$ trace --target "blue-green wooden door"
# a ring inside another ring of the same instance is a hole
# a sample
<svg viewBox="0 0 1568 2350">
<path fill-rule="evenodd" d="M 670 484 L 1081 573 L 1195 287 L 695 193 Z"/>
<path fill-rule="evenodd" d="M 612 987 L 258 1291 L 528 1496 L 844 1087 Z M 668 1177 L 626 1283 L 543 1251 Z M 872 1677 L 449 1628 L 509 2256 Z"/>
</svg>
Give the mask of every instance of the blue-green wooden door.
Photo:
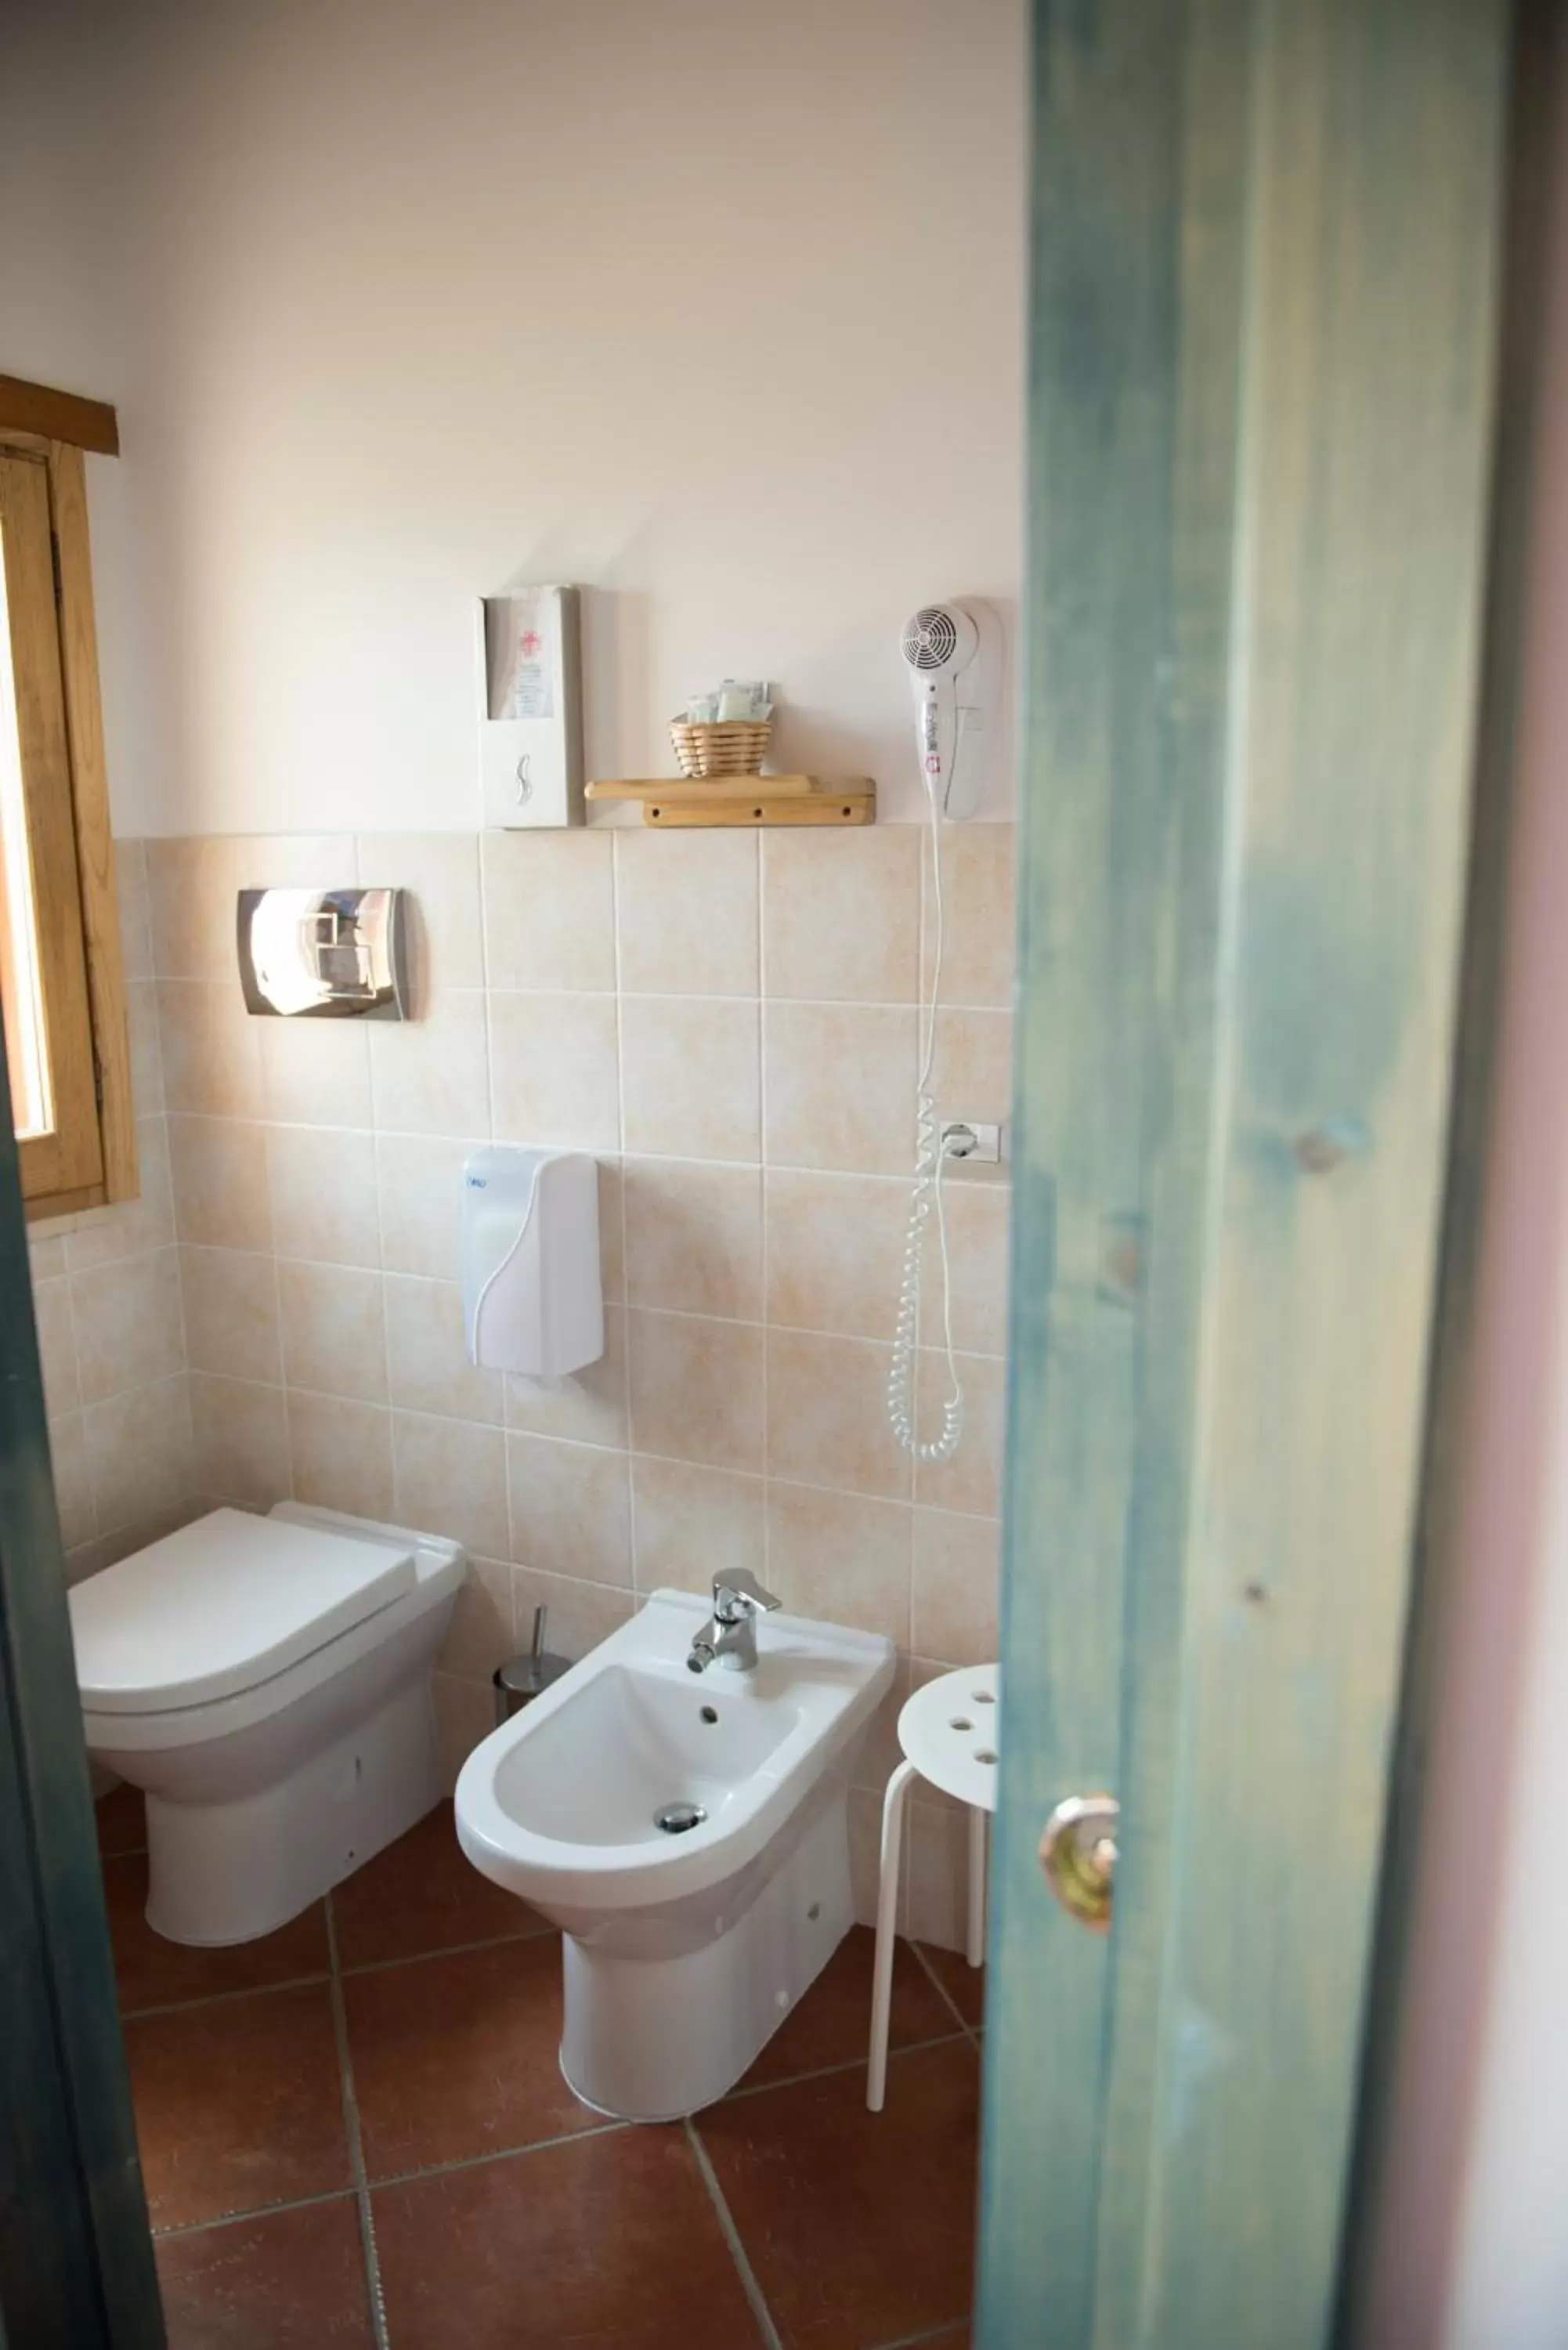
<svg viewBox="0 0 1568 2350">
<path fill-rule="evenodd" d="M 1417 1490 L 1447 1135 L 1484 562 L 1508 40 L 1501 0 L 1044 0 L 1036 9 L 1030 494 L 1002 1786 L 995 1846 L 978 2344 L 1002 2350 L 1315 2350 L 1331 2331 Z M 1059 1800 L 1105 1789 L 1122 1804 L 1112 1932 L 1094 1933 L 1053 1899 L 1036 1850 Z"/>
</svg>

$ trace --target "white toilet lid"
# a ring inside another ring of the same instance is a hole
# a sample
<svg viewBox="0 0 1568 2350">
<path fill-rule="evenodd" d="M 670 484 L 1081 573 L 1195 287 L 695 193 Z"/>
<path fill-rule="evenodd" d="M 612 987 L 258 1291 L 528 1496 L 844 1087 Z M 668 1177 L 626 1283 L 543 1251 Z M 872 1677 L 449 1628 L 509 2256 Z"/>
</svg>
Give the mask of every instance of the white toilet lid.
<svg viewBox="0 0 1568 2350">
<path fill-rule="evenodd" d="M 78 1682 L 86 1710 L 114 1713 L 152 1713 L 204 1702 L 257 1685 L 410 1591 L 418 1580 L 412 1548 L 391 1538 L 384 1544 L 301 1523 L 222 1508 L 79 1584 L 68 1595 Z"/>
</svg>

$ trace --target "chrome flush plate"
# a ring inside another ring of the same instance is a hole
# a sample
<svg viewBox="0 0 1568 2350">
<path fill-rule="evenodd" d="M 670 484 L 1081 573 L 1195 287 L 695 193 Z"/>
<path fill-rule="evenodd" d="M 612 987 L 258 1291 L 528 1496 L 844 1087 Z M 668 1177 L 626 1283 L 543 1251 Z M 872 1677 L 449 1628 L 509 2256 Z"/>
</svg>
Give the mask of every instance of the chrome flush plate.
<svg viewBox="0 0 1568 2350">
<path fill-rule="evenodd" d="M 287 888 L 238 893 L 237 940 L 241 980 L 247 1008 L 253 1014 L 400 1020 L 409 1016 L 406 942 L 406 892 L 388 888 L 319 889 Z"/>
</svg>

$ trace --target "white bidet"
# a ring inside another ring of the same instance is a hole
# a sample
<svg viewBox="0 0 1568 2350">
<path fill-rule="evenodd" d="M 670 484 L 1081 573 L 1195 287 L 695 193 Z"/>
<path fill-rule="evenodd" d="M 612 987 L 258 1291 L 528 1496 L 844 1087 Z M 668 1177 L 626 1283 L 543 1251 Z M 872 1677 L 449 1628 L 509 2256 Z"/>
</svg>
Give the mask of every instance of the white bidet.
<svg viewBox="0 0 1568 2350">
<path fill-rule="evenodd" d="M 659 1590 L 628 1623 L 468 1757 L 455 1792 L 458 1838 L 474 1866 L 564 1929 L 565 2017 L 561 2061 L 566 2082 L 586 2104 L 625 2119 L 668 2120 L 712 2103 L 735 2084 L 826 1962 L 852 1922 L 846 1799 L 855 1752 L 894 1674 L 894 1648 L 884 1638 L 779 1614 L 758 1627 L 756 1668 L 693 1674 L 686 1661 L 710 1603 L 686 1593 Z"/>
</svg>

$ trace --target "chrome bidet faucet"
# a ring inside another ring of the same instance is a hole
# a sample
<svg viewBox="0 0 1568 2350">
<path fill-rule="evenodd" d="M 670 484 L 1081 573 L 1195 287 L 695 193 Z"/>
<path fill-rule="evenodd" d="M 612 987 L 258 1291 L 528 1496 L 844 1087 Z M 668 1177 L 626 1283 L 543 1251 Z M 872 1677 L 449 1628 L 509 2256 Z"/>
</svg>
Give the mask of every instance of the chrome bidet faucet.
<svg viewBox="0 0 1568 2350">
<path fill-rule="evenodd" d="M 711 1617 L 694 1638 L 687 1659 L 688 1669 L 699 1675 L 718 1659 L 731 1670 L 753 1671 L 757 1663 L 755 1620 L 758 1610 L 774 1611 L 783 1606 L 780 1599 L 762 1586 L 748 1570 L 739 1569 L 712 1580 L 713 1605 Z"/>
</svg>

